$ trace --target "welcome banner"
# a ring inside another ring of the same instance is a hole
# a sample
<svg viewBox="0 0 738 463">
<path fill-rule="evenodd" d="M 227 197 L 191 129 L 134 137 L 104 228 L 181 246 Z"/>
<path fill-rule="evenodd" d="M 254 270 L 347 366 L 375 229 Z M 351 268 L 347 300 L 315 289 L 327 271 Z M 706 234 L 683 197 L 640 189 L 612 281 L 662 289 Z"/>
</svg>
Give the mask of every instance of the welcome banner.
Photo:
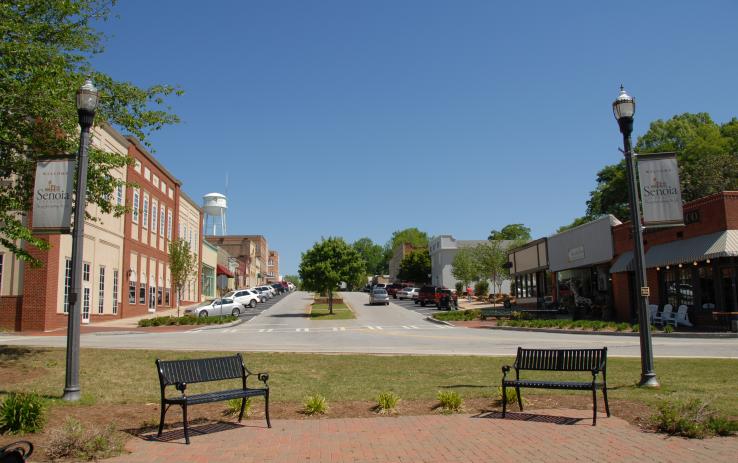
<svg viewBox="0 0 738 463">
<path fill-rule="evenodd" d="M 678 166 L 675 153 L 654 153 L 654 154 L 637 155 L 637 161 L 644 226 L 649 227 L 657 227 L 683 225 L 683 216 L 682 201 Z"/>
<path fill-rule="evenodd" d="M 71 221 L 74 174 L 76 164 L 74 157 L 66 156 L 59 158 L 46 158 L 37 162 L 33 200 L 32 224 L 34 233 L 70 233 Z"/>
</svg>

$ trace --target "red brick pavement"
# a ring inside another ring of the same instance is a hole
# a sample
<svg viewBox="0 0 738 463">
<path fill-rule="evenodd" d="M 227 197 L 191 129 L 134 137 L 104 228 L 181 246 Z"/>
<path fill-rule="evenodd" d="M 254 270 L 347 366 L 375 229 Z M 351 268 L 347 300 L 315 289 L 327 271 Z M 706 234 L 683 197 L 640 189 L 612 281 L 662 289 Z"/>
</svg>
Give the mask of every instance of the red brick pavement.
<svg viewBox="0 0 738 463">
<path fill-rule="evenodd" d="M 162 441 L 133 438 L 126 446 L 132 453 L 108 461 L 133 463 L 196 462 L 259 462 L 413 462 L 570 462 L 577 461 L 624 462 L 649 460 L 655 462 L 679 462 L 708 461 L 713 463 L 738 461 L 738 438 L 717 438 L 702 440 L 689 440 L 642 432 L 621 419 L 598 417 L 598 426 L 591 426 L 591 415 L 581 410 L 542 410 L 529 413 L 512 413 L 503 421 L 497 413 L 479 416 L 447 415 L 331 419 L 275 420 L 269 430 L 261 420 L 244 421 L 242 426 L 227 423 L 204 425 L 201 429 L 209 428 L 206 434 L 191 433 L 191 445 L 185 445 L 180 429 L 165 432 Z"/>
</svg>

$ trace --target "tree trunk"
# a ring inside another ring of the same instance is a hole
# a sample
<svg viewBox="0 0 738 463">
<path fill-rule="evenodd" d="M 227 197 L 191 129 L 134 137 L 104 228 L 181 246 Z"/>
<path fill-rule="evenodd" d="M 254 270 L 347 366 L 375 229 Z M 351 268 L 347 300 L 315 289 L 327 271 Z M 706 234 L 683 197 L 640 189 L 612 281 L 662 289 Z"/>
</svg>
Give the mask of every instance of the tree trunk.
<svg viewBox="0 0 738 463">
<path fill-rule="evenodd" d="M 180 297 L 179 290 L 177 290 L 176 293 L 176 299 L 177 315 L 178 319 L 180 316 Z"/>
<path fill-rule="evenodd" d="M 329 312 L 332 316 L 333 312 L 333 293 L 332 289 L 328 291 L 329 303 Z"/>
</svg>

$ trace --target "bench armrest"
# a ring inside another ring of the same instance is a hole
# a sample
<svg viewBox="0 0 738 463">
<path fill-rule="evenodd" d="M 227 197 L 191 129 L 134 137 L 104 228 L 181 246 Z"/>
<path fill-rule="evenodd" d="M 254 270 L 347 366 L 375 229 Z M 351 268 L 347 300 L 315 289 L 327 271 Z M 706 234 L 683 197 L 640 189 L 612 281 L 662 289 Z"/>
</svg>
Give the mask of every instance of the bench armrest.
<svg viewBox="0 0 738 463">
<path fill-rule="evenodd" d="M 268 384 L 269 374 L 266 372 L 260 372 L 262 373 L 257 373 L 257 376 L 258 380 L 263 382 L 268 389 Z"/>
<path fill-rule="evenodd" d="M 184 395 L 185 390 L 187 386 L 187 383 L 183 382 L 177 382 L 179 383 L 175 383 L 175 388 L 179 391 Z"/>
<path fill-rule="evenodd" d="M 511 368 L 511 366 L 507 365 L 503 366 L 502 365 L 503 380 L 505 379 Z"/>
</svg>

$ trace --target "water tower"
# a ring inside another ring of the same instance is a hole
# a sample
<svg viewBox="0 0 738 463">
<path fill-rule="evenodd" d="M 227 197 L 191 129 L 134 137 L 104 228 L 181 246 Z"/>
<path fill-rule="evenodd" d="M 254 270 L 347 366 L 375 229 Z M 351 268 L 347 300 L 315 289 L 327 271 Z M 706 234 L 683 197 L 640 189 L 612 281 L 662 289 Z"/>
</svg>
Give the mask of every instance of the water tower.
<svg viewBox="0 0 738 463">
<path fill-rule="evenodd" d="M 206 235 L 208 231 L 212 230 L 211 235 L 226 235 L 226 217 L 227 201 L 225 195 L 218 193 L 210 193 L 203 196 L 204 205 L 203 206 L 203 210 L 205 214 L 205 222 L 204 226 Z M 219 222 L 220 224 L 220 233 L 217 232 Z M 208 220 L 213 227 L 210 229 Z"/>
</svg>

